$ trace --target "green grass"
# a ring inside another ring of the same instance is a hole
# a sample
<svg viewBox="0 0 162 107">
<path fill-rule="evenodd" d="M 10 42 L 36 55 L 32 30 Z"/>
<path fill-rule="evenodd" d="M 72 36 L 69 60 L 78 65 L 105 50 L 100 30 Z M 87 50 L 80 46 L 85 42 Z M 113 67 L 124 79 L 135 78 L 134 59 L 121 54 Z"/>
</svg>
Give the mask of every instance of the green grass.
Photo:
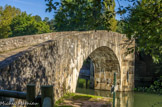
<svg viewBox="0 0 162 107">
<path fill-rule="evenodd" d="M 61 98 L 57 101 L 56 100 L 55 107 L 73 107 L 69 105 L 65 105 L 63 104 L 65 99 L 75 100 L 86 101 L 97 101 L 95 102 L 100 101 L 101 101 L 105 98 L 104 97 L 91 95 L 82 94 L 76 93 L 68 93 L 66 94 Z M 112 99 L 111 98 L 107 101 L 112 102 Z"/>
<path fill-rule="evenodd" d="M 83 94 L 75 94 L 75 96 L 73 96 L 73 100 L 89 100 L 93 98 L 94 99 L 99 99 L 103 97 L 99 96 L 96 96 Z"/>
<path fill-rule="evenodd" d="M 73 107 L 68 105 L 64 105 L 58 106 L 64 102 L 64 99 L 69 99 L 76 94 L 73 93 L 68 93 L 66 94 L 57 101 L 55 103 L 55 107 Z"/>
</svg>

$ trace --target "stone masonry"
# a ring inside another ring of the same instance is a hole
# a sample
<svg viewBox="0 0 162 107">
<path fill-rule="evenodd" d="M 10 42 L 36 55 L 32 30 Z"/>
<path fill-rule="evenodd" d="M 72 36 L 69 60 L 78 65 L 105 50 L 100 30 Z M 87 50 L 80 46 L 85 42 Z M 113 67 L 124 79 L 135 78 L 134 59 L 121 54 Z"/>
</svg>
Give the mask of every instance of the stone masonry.
<svg viewBox="0 0 162 107">
<path fill-rule="evenodd" d="M 26 84 L 36 84 L 38 94 L 40 94 L 40 85 L 54 85 L 54 92 L 55 100 L 61 97 L 64 93 L 69 92 L 75 92 L 80 69 L 81 69 L 83 62 L 87 57 L 91 57 L 94 67 L 94 83 L 95 89 L 110 90 L 113 83 L 113 73 L 116 72 L 117 74 L 117 81 L 118 91 L 129 91 L 133 90 L 134 86 L 134 53 L 126 55 L 125 53 L 127 50 L 125 43 L 126 38 L 125 35 L 113 32 L 101 31 L 86 31 L 82 32 L 64 32 L 50 33 L 37 35 L 17 37 L 13 38 L 5 39 L 0 39 L 0 52 L 4 54 L 7 51 L 13 50 L 19 48 L 30 46 L 29 48 L 24 50 L 1 61 L 0 62 L 0 89 L 4 89 L 22 91 L 26 91 Z M 136 45 L 132 42 L 128 47 L 133 47 Z"/>
</svg>

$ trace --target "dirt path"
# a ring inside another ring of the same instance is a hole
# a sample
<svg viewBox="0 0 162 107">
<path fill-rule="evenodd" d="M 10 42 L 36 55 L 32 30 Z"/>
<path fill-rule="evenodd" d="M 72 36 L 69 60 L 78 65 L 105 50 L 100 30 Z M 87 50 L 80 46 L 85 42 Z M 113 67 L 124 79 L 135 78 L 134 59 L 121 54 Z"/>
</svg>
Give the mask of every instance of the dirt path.
<svg viewBox="0 0 162 107">
<path fill-rule="evenodd" d="M 72 93 L 74 94 L 66 96 L 60 101 L 60 103 L 55 106 L 58 107 L 113 107 L 111 106 L 112 104 L 112 98 L 103 97 L 90 95 L 82 94 L 74 93 L 76 94 Z"/>
<path fill-rule="evenodd" d="M 108 102 L 101 102 L 95 101 L 97 102 L 93 101 L 87 101 L 73 100 L 65 100 L 63 104 L 61 105 L 68 105 L 74 107 L 111 107 L 111 104 L 108 104 Z"/>
</svg>

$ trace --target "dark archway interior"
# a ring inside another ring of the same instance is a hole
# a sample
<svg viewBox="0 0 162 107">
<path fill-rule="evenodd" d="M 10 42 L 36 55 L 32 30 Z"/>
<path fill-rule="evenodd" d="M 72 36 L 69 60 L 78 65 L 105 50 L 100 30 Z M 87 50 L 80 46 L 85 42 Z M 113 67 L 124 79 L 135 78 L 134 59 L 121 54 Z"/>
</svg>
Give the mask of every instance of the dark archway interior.
<svg viewBox="0 0 162 107">
<path fill-rule="evenodd" d="M 94 89 L 94 68 L 92 60 L 91 60 L 89 56 L 83 63 L 83 65 L 81 69 L 80 68 L 79 78 L 77 83 L 77 87 L 83 88 L 87 88 Z"/>
<path fill-rule="evenodd" d="M 80 71 L 78 82 L 78 85 L 76 86 L 81 86 L 85 88 L 90 88 L 102 90 L 111 90 L 111 88 L 113 84 L 114 77 L 114 73 L 117 73 L 117 79 L 116 77 L 117 82 L 116 83 L 119 88 L 120 84 L 120 69 L 119 62 L 114 52 L 109 48 L 104 46 L 104 47 L 97 48 L 96 50 L 92 52 L 84 62 L 82 67 Z M 82 82 L 82 86 L 81 84 Z M 88 87 L 87 85 L 88 83 Z"/>
</svg>

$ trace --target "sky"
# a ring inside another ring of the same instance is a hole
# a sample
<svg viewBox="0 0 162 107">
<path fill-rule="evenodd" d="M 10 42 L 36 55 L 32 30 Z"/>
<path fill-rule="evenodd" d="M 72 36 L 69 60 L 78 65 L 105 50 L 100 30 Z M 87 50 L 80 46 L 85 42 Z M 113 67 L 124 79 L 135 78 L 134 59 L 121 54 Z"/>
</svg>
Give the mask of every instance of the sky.
<svg viewBox="0 0 162 107">
<path fill-rule="evenodd" d="M 46 4 L 45 0 L 0 0 L 0 6 L 1 6 L 5 7 L 3 6 L 7 5 L 16 6 L 14 7 L 18 8 L 22 11 L 26 11 L 28 14 L 37 15 L 41 16 L 42 20 L 46 17 L 50 17 L 48 18 L 51 19 L 54 17 L 54 12 L 48 13 L 50 12 L 45 12 L 45 11 L 47 7 L 45 4 Z M 118 0 L 120 3 L 120 5 L 125 5 L 123 6 L 129 5 L 127 4 L 129 3 L 124 0 Z M 119 6 L 117 0 L 115 0 L 116 4 L 115 10 L 117 10 Z M 120 16 L 118 15 L 116 15 L 116 19 L 119 20 L 120 20 Z M 53 0 L 56 1 L 61 1 L 59 0 Z"/>
</svg>

